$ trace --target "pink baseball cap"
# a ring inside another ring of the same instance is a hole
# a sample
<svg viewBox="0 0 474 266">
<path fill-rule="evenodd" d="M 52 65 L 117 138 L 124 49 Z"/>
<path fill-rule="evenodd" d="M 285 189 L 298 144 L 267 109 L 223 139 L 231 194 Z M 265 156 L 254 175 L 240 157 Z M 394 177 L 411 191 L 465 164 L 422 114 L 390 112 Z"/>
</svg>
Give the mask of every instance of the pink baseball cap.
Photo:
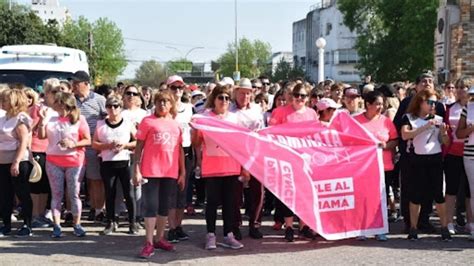
<svg viewBox="0 0 474 266">
<path fill-rule="evenodd" d="M 341 107 L 341 105 L 336 103 L 335 101 L 329 98 L 321 98 L 316 104 L 317 109 L 320 111 L 326 110 L 328 108 L 332 108 L 337 109 Z"/>
<path fill-rule="evenodd" d="M 181 85 L 185 84 L 182 77 L 178 75 L 173 75 L 169 77 L 168 78 L 166 82 L 166 85 L 170 85 L 176 83 L 180 83 Z"/>
</svg>

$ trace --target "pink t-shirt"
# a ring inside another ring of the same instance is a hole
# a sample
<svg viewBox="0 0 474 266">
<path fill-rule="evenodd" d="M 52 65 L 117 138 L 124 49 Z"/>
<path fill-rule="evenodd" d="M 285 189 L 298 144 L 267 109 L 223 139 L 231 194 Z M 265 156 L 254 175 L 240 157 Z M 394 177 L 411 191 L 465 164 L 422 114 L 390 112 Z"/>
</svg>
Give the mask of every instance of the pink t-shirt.
<svg viewBox="0 0 474 266">
<path fill-rule="evenodd" d="M 81 115 L 78 121 L 73 126 L 67 117 L 54 117 L 47 123 L 46 128 L 48 144 L 46 151 L 46 160 L 60 167 L 78 167 L 83 165 L 85 160 L 85 148 L 83 147 L 71 149 L 63 149 L 58 144 L 63 138 L 69 138 L 77 142 L 83 139 L 86 135 L 90 135 L 90 130 L 85 117 Z"/>
<path fill-rule="evenodd" d="M 32 132 L 32 136 L 31 149 L 33 152 L 40 152 L 44 153 L 46 151 L 48 144 L 48 140 L 46 139 L 40 139 L 38 136 L 38 130 L 36 130 Z M 30 116 L 33 120 L 32 124 L 35 125 L 37 124 L 39 120 L 39 115 L 38 115 L 40 108 L 41 110 L 41 105 L 36 105 L 32 106 L 29 111 L 30 111 Z"/>
<path fill-rule="evenodd" d="M 282 106 L 277 108 L 273 111 L 269 121 L 269 125 L 275 125 L 287 123 L 292 123 L 306 121 L 317 120 L 318 118 L 317 114 L 312 108 L 304 107 L 304 111 L 296 111 L 291 105 Z"/>
<path fill-rule="evenodd" d="M 204 140 L 202 146 L 202 159 L 201 170 L 203 178 L 210 177 L 219 177 L 228 176 L 239 175 L 241 171 L 241 165 L 210 138 L 203 136 Z M 214 112 L 207 110 L 203 115 L 222 119 L 226 121 L 238 124 L 238 116 L 234 113 L 228 112 L 225 117 L 216 116 Z"/>
<path fill-rule="evenodd" d="M 364 114 L 364 113 L 354 116 L 354 119 L 367 129 L 371 133 L 372 133 L 374 137 L 380 141 L 387 142 L 398 138 L 398 134 L 395 127 L 393 123 L 389 118 L 384 115 L 379 115 L 378 119 L 368 120 Z M 383 150 L 383 155 L 384 171 L 390 171 L 394 169 L 393 158 L 393 151 L 387 150 Z"/>
<path fill-rule="evenodd" d="M 182 133 L 180 129 L 179 123 L 172 119 L 165 119 L 159 118 L 154 115 L 151 115 L 144 118 L 138 126 L 138 130 L 136 135 L 136 139 L 144 142 L 144 143 L 140 168 L 142 176 L 146 178 L 172 178 L 177 179 L 179 174 L 179 166 L 180 152 L 182 140 Z"/>
</svg>

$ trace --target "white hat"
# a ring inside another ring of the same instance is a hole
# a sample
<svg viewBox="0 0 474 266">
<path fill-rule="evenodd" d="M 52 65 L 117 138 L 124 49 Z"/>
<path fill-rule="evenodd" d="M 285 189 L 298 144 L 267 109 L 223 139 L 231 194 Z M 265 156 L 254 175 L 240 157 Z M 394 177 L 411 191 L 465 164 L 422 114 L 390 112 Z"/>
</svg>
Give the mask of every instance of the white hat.
<svg viewBox="0 0 474 266">
<path fill-rule="evenodd" d="M 319 111 L 325 110 L 328 108 L 332 108 L 337 109 L 341 107 L 341 105 L 336 103 L 335 101 L 329 98 L 321 98 L 316 104 L 316 106 Z"/>
<path fill-rule="evenodd" d="M 196 96 L 206 96 L 202 91 L 198 90 L 194 90 L 191 94 L 191 96 L 192 98 Z"/>
<path fill-rule="evenodd" d="M 232 78 L 228 77 L 225 77 L 219 82 L 225 85 L 230 85 L 234 86 L 235 84 L 234 80 Z"/>
<path fill-rule="evenodd" d="M 253 89 L 251 81 L 247 78 L 242 78 L 241 80 L 240 78 L 239 84 L 237 88 L 242 89 L 248 89 L 252 90 Z"/>
</svg>

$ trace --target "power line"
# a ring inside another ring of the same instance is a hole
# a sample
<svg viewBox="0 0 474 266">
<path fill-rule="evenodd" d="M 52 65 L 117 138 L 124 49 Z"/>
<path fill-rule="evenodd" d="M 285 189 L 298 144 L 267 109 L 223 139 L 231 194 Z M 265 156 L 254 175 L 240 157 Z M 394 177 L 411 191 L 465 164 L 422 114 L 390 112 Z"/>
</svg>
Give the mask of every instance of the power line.
<svg viewBox="0 0 474 266">
<path fill-rule="evenodd" d="M 173 43 L 169 42 L 165 42 L 153 40 L 149 40 L 143 39 L 133 38 L 125 37 L 122 39 L 128 40 L 140 42 L 151 43 L 165 45 L 171 45 L 187 47 L 194 47 L 198 45 L 185 44 Z M 225 50 L 227 49 L 222 47 L 204 46 L 205 49 L 218 50 Z"/>
</svg>

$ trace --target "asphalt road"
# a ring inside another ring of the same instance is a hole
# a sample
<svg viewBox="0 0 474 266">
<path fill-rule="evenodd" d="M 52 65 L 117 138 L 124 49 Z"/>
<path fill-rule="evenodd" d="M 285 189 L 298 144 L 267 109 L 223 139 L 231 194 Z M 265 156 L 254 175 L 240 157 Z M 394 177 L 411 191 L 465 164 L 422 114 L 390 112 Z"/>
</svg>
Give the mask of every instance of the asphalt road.
<svg viewBox="0 0 474 266">
<path fill-rule="evenodd" d="M 242 228 L 244 249 L 238 250 L 231 250 L 220 247 L 212 251 L 204 250 L 205 222 L 202 214 L 186 218 L 184 228 L 190 236 L 189 240 L 178 243 L 175 252 L 157 251 L 150 260 L 139 259 L 137 256 L 144 242 L 144 230 L 137 236 L 126 235 L 127 227 L 126 222 L 115 234 L 108 236 L 99 235 L 104 225 L 87 222 L 83 223 L 88 232 L 86 238 L 78 238 L 72 235 L 72 228 L 64 228 L 64 237 L 58 240 L 50 238 L 51 229 L 35 229 L 33 237 L 20 239 L 11 236 L 0 238 L 0 265 L 35 265 L 72 264 L 76 265 L 127 264 L 159 264 L 170 263 L 182 265 L 324 265 L 384 264 L 427 265 L 472 265 L 474 261 L 474 242 L 467 241 L 467 235 L 456 235 L 453 242 L 441 242 L 439 235 L 420 235 L 420 240 L 416 242 L 406 241 L 406 235 L 400 234 L 403 222 L 392 223 L 388 242 L 379 242 L 374 239 L 363 241 L 352 239 L 340 241 L 326 241 L 321 238 L 311 241 L 297 239 L 292 243 L 288 243 L 283 240 L 283 231 L 272 231 L 271 217 L 266 217 L 262 230 L 265 236 L 260 240 L 254 240 L 248 237 L 247 228 Z M 218 241 L 222 241 L 222 226 L 217 229 Z"/>
</svg>

